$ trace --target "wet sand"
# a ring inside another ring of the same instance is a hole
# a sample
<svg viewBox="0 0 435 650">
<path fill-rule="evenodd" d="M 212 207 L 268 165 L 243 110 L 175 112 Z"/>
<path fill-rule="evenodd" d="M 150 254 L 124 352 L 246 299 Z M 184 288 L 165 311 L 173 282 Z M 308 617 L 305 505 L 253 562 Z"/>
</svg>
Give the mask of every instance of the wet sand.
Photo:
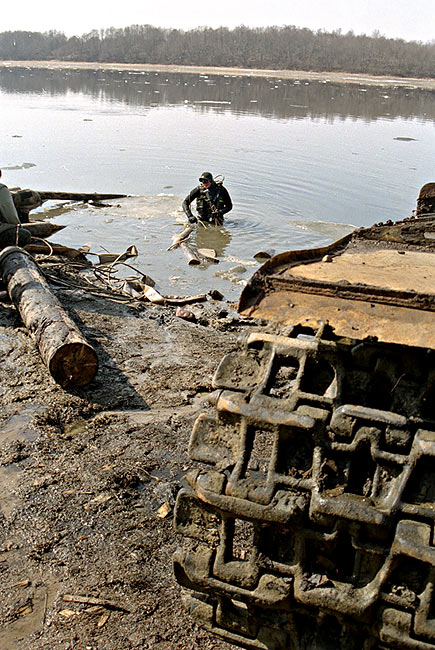
<svg viewBox="0 0 435 650">
<path fill-rule="evenodd" d="M 391 75 L 385 76 L 378 76 L 367 74 L 340 72 L 320 72 L 293 70 L 280 70 L 198 66 L 120 63 L 113 63 L 58 61 L 53 60 L 49 61 L 0 61 L 0 67 L 16 67 L 52 69 L 72 69 L 117 70 L 151 72 L 206 74 L 257 77 L 266 77 L 295 80 L 320 81 L 338 83 L 387 87 L 408 87 L 435 90 L 435 79 L 408 77 L 400 77 Z"/>
</svg>

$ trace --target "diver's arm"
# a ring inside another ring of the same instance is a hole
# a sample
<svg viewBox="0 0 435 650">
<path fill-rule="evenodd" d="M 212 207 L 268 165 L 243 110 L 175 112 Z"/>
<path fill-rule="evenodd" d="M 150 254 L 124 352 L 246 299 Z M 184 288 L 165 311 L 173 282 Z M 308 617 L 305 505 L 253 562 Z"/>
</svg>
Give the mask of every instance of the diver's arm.
<svg viewBox="0 0 435 650">
<path fill-rule="evenodd" d="M 221 194 L 220 196 L 224 203 L 224 205 L 220 210 L 222 214 L 225 214 L 231 211 L 233 207 L 232 201 L 230 196 L 226 188 L 222 186 L 221 190 Z"/>
<path fill-rule="evenodd" d="M 193 223 L 197 221 L 196 217 L 193 215 L 190 207 L 191 203 L 199 196 L 199 187 L 196 187 L 186 196 L 182 204 L 182 208 L 187 217 L 189 221 Z"/>
</svg>

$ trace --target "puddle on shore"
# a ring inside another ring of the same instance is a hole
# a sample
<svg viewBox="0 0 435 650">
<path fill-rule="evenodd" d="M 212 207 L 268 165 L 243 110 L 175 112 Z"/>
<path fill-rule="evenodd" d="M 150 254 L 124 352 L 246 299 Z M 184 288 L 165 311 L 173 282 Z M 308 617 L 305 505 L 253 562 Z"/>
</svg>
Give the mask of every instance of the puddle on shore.
<svg viewBox="0 0 435 650">
<path fill-rule="evenodd" d="M 72 436 L 77 435 L 82 433 L 86 430 L 87 424 L 88 423 L 84 420 L 77 420 L 73 422 L 68 424 L 65 424 L 64 428 L 65 434 L 68 434 Z"/>
<path fill-rule="evenodd" d="M 23 585 L 19 583 L 11 585 L 10 589 L 16 592 L 17 603 L 25 601 L 27 602 L 21 607 L 17 604 L 17 618 L 2 627 L 1 636 L 2 643 L 1 648 L 7 650 L 19 650 L 23 648 L 23 642 L 41 629 L 45 622 L 48 608 L 57 596 L 59 586 L 56 582 L 50 583 L 44 576 L 44 582 L 40 584 L 41 576 L 35 576 L 34 580 L 29 576 L 25 576 L 29 581 L 29 585 Z"/>
<path fill-rule="evenodd" d="M 40 405 L 36 404 L 24 409 L 21 413 L 12 415 L 6 423 L 2 425 L 0 436 L 2 447 L 11 442 L 19 440 L 32 441 L 36 440 L 38 433 L 32 423 L 34 416 L 40 409 Z"/>
<path fill-rule="evenodd" d="M 30 575 L 26 573 L 20 580 L 6 584 L 8 591 L 13 597 L 16 604 L 14 619 L 2 626 L 1 635 L 1 649 L 18 650 L 23 647 L 24 640 L 41 629 L 44 624 L 47 609 L 57 596 L 58 584 L 54 582 L 48 582 L 46 576 L 41 579 L 41 575 Z M 11 517 L 21 501 L 19 492 L 22 482 L 23 471 L 29 463 L 29 457 L 0 466 L 0 514 L 7 520 Z M 35 414 L 42 411 L 41 405 L 37 403 L 24 409 L 18 414 L 12 414 L 2 426 L 0 432 L 0 439 L 3 448 L 11 446 L 15 443 L 32 442 L 38 438 L 38 432 L 32 423 Z M 13 565 L 20 561 L 14 555 L 26 552 L 25 548 L 17 550 L 18 546 L 12 545 L 10 551 L 7 545 L 1 549 L 0 558 L 5 563 L 11 561 Z"/>
<path fill-rule="evenodd" d="M 17 495 L 17 491 L 20 485 L 21 479 L 22 467 L 16 463 L 11 463 L 6 466 L 0 466 L 0 512 L 7 521 L 19 502 L 19 498 Z"/>
<path fill-rule="evenodd" d="M 28 441 L 32 442 L 37 439 L 38 434 L 32 423 L 34 415 L 41 410 L 41 405 L 35 404 L 24 409 L 21 413 L 12 415 L 6 423 L 2 425 L 0 433 L 0 439 L 3 448 L 18 442 Z M 0 512 L 7 519 L 11 514 L 19 502 L 19 498 L 17 493 L 21 480 L 21 474 L 26 461 L 20 462 L 15 458 L 13 462 L 0 466 Z"/>
</svg>

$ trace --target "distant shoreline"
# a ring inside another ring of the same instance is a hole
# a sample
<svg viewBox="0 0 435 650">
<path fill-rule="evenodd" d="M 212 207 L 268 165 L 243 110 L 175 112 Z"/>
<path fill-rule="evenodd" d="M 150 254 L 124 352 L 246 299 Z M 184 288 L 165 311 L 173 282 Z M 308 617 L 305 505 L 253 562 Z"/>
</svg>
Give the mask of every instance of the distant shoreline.
<svg viewBox="0 0 435 650">
<path fill-rule="evenodd" d="M 0 67 L 12 67 L 57 70 L 66 69 L 115 70 L 120 70 L 146 72 L 157 72 L 203 74 L 257 77 L 268 77 L 286 79 L 312 81 L 322 81 L 336 83 L 393 87 L 394 86 L 418 88 L 428 90 L 435 90 L 435 79 L 385 76 L 340 72 L 316 72 L 292 70 L 279 70 L 199 66 L 121 63 L 79 62 L 50 60 L 48 61 L 0 61 Z"/>
</svg>

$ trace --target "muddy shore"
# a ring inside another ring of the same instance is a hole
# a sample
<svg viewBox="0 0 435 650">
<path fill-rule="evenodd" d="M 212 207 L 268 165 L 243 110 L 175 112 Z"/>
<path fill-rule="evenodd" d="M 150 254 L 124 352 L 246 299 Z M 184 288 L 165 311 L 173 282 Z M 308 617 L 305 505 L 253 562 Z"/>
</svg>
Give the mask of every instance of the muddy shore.
<svg viewBox="0 0 435 650">
<path fill-rule="evenodd" d="M 50 61 L 0 61 L 0 67 L 17 67 L 51 69 L 125 70 L 130 71 L 181 73 L 227 75 L 276 78 L 297 80 L 301 79 L 309 81 L 328 81 L 335 84 L 339 83 L 363 85 L 410 87 L 431 90 L 435 90 L 435 79 L 388 76 L 376 76 L 372 75 L 341 72 L 316 72 L 292 70 L 268 70 L 243 68 L 149 64 L 132 64 L 110 63 Z"/>
<path fill-rule="evenodd" d="M 172 555 L 180 541 L 172 528 L 172 509 L 185 472 L 191 467 L 186 448 L 193 422 L 199 413 L 211 409 L 205 398 L 211 389 L 211 379 L 221 357 L 236 346 L 236 337 L 259 324 L 241 320 L 229 303 L 211 300 L 190 306 L 195 322 L 176 317 L 176 306 L 119 304 L 75 290 L 53 287 L 53 291 L 98 353 L 100 367 L 96 378 L 85 389 L 66 391 L 52 380 L 13 304 L 0 301 L 0 427 L 2 438 L 0 449 L 0 642 L 1 650 L 58 650 L 207 649 L 228 650 L 231 646 L 196 627 L 184 612 L 180 590 L 172 576 Z"/>
<path fill-rule="evenodd" d="M 185 473 L 192 467 L 186 451 L 193 422 L 200 413 L 211 410 L 206 398 L 211 389 L 211 378 L 222 356 L 236 347 L 237 337 L 259 327 L 258 323 L 241 320 L 230 303 L 211 300 L 188 307 L 195 317 L 192 322 L 176 316 L 176 306 L 125 305 L 98 298 L 84 292 L 52 286 L 54 292 L 98 353 L 100 368 L 95 380 L 83 390 L 66 391 L 54 383 L 11 302 L 0 302 L 0 530 L 0 650 L 229 650 L 233 647 L 195 626 L 183 610 L 181 592 L 172 575 L 172 555 L 180 541 L 172 528 L 172 510 Z M 144 70 L 224 74 L 243 74 L 383 85 L 407 85 L 435 89 L 435 80 L 371 78 L 342 74 L 340 80 L 331 74 L 222 69 L 24 61 L 0 63 L 5 66 Z"/>
</svg>

